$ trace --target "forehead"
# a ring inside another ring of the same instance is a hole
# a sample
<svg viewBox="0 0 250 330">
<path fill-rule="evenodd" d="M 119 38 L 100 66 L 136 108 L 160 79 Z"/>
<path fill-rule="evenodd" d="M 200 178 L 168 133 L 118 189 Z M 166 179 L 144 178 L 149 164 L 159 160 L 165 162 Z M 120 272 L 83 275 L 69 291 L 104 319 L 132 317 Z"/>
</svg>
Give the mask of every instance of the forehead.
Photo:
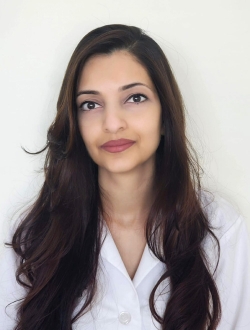
<svg viewBox="0 0 250 330">
<path fill-rule="evenodd" d="M 96 85 L 94 86 L 108 82 L 121 85 L 133 82 L 141 82 L 149 85 L 154 89 L 153 83 L 150 78 L 147 72 L 143 65 L 139 63 L 137 59 L 127 51 L 117 51 L 111 54 L 101 54 L 95 55 L 88 59 L 83 68 L 79 81 L 79 86 L 92 85 Z"/>
</svg>

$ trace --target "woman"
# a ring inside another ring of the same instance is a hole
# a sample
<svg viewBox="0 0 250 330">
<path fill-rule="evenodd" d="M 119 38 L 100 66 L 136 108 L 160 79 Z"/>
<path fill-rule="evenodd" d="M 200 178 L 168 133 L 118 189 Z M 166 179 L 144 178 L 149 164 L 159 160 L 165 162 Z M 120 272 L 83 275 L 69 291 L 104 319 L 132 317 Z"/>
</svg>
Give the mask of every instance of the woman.
<svg viewBox="0 0 250 330">
<path fill-rule="evenodd" d="M 47 144 L 43 151 L 47 150 L 44 184 L 36 201 L 26 214 L 13 236 L 11 245 L 19 258 L 16 281 L 26 290 L 16 293 L 13 300 L 20 298 L 15 324 L 4 319 L 6 329 L 11 327 L 17 330 L 123 329 L 174 329 L 178 330 L 249 329 L 249 285 L 247 281 L 249 274 L 247 237 L 243 221 L 224 200 L 216 201 L 200 189 L 198 164 L 189 151 L 185 131 L 183 104 L 179 90 L 165 55 L 155 41 L 136 27 L 115 24 L 94 29 L 81 40 L 71 58 L 64 79 L 58 101 L 56 118 L 49 129 Z M 11 290 L 6 277 L 4 284 L 6 297 Z"/>
</svg>

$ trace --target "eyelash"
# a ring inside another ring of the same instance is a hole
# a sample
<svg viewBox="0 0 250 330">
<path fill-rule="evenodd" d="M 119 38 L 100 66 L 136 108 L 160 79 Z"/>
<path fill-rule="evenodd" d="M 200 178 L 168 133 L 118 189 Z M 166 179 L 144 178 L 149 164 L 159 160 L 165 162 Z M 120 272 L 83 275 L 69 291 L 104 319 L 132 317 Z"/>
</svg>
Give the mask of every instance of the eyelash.
<svg viewBox="0 0 250 330">
<path fill-rule="evenodd" d="M 136 93 L 138 94 L 134 94 L 129 97 L 126 102 L 131 99 L 131 98 L 140 96 L 141 97 L 145 98 L 146 99 L 140 102 L 128 102 L 131 103 L 138 103 L 136 104 L 144 102 L 148 99 L 144 94 Z M 95 109 L 97 108 L 91 109 L 83 109 L 84 105 L 85 105 L 89 103 L 96 104 L 100 105 L 96 102 L 92 101 L 84 101 L 80 106 L 79 108 L 84 111 L 96 110 Z"/>
<path fill-rule="evenodd" d="M 138 103 L 136 104 L 144 102 L 148 99 L 144 94 L 136 93 L 138 94 L 134 94 L 130 96 L 127 100 L 127 101 L 134 97 L 138 97 L 138 96 L 146 98 L 144 99 L 146 100 L 144 100 L 140 102 L 128 102 L 131 103 Z"/>
</svg>

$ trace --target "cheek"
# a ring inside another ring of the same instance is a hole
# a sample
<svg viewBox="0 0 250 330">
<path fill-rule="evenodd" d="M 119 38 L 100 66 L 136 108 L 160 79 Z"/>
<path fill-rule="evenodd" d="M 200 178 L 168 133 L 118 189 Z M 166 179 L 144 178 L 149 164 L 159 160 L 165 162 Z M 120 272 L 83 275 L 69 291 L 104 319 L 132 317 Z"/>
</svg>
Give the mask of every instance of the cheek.
<svg viewBox="0 0 250 330">
<path fill-rule="evenodd" d="M 147 136 L 148 143 L 151 145 L 152 150 L 154 150 L 155 152 L 159 145 L 161 137 L 161 126 L 162 128 L 161 120 L 159 119 L 155 121 L 155 125 L 151 126 L 151 130 L 149 129 Z"/>
<path fill-rule="evenodd" d="M 83 140 L 86 145 L 86 146 L 90 144 L 100 136 L 100 131 L 101 125 L 99 116 L 96 116 L 96 113 L 81 113 L 78 117 L 78 122 L 79 130 Z"/>
<path fill-rule="evenodd" d="M 154 139 L 152 140 L 158 139 L 158 138 L 161 134 L 161 129 L 162 125 L 160 116 L 149 116 L 144 122 L 141 127 L 144 127 L 144 130 L 149 140 L 150 139 Z"/>
<path fill-rule="evenodd" d="M 91 131 L 88 127 L 84 126 L 83 127 L 80 123 L 79 126 L 79 128 L 80 134 L 85 145 L 88 151 L 89 151 L 89 147 L 91 146 Z"/>
<path fill-rule="evenodd" d="M 87 126 L 81 127 L 83 126 L 79 126 L 80 133 L 87 150 L 89 155 L 95 163 L 98 157 L 98 138 L 99 134 L 98 133 L 95 129 L 95 127 Z"/>
<path fill-rule="evenodd" d="M 141 150 L 140 148 L 141 153 L 140 154 L 141 156 L 146 158 L 150 156 L 155 153 L 159 145 L 161 137 L 160 124 L 156 123 L 154 124 L 156 125 L 151 125 L 147 129 L 144 125 L 145 129 L 141 135 L 140 140 L 140 144 Z"/>
</svg>

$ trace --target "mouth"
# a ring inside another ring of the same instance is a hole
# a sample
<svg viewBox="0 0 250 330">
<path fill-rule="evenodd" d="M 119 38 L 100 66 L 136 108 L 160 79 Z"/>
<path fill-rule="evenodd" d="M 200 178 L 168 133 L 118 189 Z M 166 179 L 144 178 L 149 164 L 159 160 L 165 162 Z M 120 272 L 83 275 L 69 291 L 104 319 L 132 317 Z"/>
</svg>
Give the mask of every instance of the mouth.
<svg viewBox="0 0 250 330">
<path fill-rule="evenodd" d="M 111 140 L 107 142 L 102 145 L 101 144 L 101 148 L 108 152 L 112 153 L 116 153 L 121 152 L 131 147 L 135 142 L 135 141 L 127 139 L 120 139 L 116 140 Z"/>
</svg>

